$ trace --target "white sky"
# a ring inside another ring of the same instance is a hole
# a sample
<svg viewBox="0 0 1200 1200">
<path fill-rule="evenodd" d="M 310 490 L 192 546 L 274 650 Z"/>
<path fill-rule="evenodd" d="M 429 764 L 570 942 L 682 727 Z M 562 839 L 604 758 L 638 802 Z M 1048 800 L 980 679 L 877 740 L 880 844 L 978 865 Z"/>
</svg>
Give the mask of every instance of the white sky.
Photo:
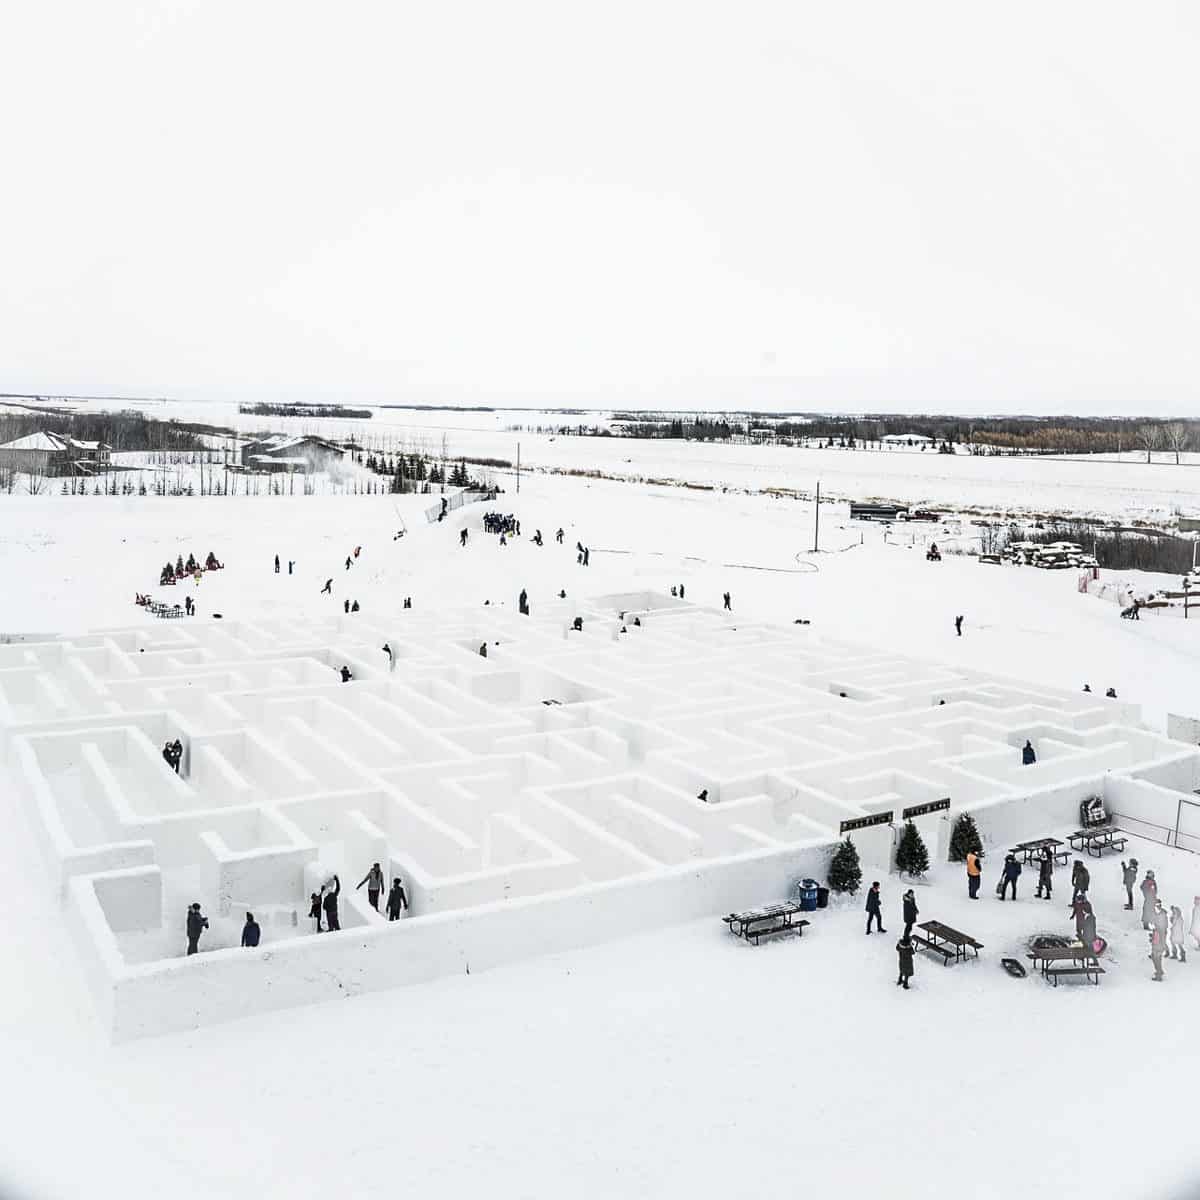
<svg viewBox="0 0 1200 1200">
<path fill-rule="evenodd" d="M 1189 4 L 1039 3 L 687 3 L 539 0 L 135 4 L 36 0 L 0 12 L 3 178 L 0 199 L 0 390 L 424 402 L 1200 414 L 1200 69 L 1200 12 Z"/>
</svg>

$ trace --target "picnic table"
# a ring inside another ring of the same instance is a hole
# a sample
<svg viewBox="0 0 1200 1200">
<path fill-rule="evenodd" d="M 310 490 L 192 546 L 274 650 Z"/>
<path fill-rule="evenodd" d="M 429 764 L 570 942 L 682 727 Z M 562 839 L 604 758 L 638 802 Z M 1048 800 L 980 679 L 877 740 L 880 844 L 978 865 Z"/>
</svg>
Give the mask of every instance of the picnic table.
<svg viewBox="0 0 1200 1200">
<path fill-rule="evenodd" d="M 787 901 L 764 906 L 738 913 L 732 913 L 721 919 L 734 934 L 757 945 L 761 937 L 793 931 L 800 937 L 804 927 L 811 923 L 806 919 L 794 920 L 796 914 L 806 911 L 797 902 Z"/>
<path fill-rule="evenodd" d="M 1060 976 L 1083 976 L 1099 986 L 1099 975 L 1105 973 L 1105 969 L 1100 966 L 1097 956 L 1083 944 L 1079 943 L 1062 947 L 1045 947 L 1032 951 L 1027 955 L 1037 967 L 1040 960 L 1043 977 L 1053 980 L 1056 987 Z"/>
<path fill-rule="evenodd" d="M 1101 828 L 1081 829 L 1069 835 L 1069 841 L 1073 849 L 1086 850 L 1090 856 L 1101 857 L 1105 849 L 1112 849 L 1118 852 L 1122 852 L 1128 839 L 1121 828 L 1114 826 L 1106 826 Z"/>
<path fill-rule="evenodd" d="M 924 931 L 926 936 L 913 935 L 912 940 L 924 948 L 942 955 L 944 964 L 966 960 L 968 950 L 973 951 L 976 958 L 983 944 L 969 936 L 937 921 L 927 921 L 916 926 Z"/>
<path fill-rule="evenodd" d="M 1069 856 L 1068 850 L 1060 849 L 1064 844 L 1061 840 L 1054 838 L 1043 838 L 1021 843 L 1011 849 L 1011 854 L 1023 856 L 1025 865 L 1032 865 L 1035 858 L 1039 856 L 1043 848 L 1050 848 L 1055 859 L 1065 864 Z"/>
</svg>

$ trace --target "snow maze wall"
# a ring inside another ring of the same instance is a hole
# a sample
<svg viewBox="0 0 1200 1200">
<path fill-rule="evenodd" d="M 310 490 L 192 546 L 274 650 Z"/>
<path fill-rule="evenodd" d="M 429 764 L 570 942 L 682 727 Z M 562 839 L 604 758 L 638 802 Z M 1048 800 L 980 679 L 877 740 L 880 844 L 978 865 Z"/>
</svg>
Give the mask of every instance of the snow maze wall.
<svg viewBox="0 0 1200 1200">
<path fill-rule="evenodd" d="M 804 875 L 822 878 L 841 820 L 951 797 L 952 812 L 919 819 L 933 855 L 945 858 L 950 817 L 973 810 L 986 841 L 1000 847 L 1075 819 L 1079 799 L 1102 792 L 1150 820 L 1200 784 L 1200 754 L 1139 727 L 1137 711 L 1105 698 L 1056 692 L 824 639 L 806 627 L 761 625 L 643 592 L 539 605 L 532 618 L 498 606 L 428 615 L 409 609 L 388 622 L 354 615 L 306 623 L 176 622 L 0 648 L 0 745 L 12 803 L 24 810 L 43 848 L 106 1024 L 118 1039 L 151 1034 L 489 966 L 780 898 Z M 396 924 L 376 914 L 355 886 L 373 861 L 404 880 L 412 911 Z M 336 871 L 342 880 L 340 933 L 313 934 L 306 898 Z M 889 868 L 896 830 L 886 824 L 854 834 L 866 863 Z M 189 902 L 200 901 L 211 922 L 199 955 L 185 958 L 184 918 Z M 264 931 L 257 950 L 238 947 L 244 911 L 253 910 Z M 163 743 L 179 737 L 186 750 L 178 777 L 160 756 Z M 1036 767 L 1021 767 L 1019 749 L 1028 736 L 1040 751 Z M 381 648 L 387 641 L 398 654 L 394 672 Z"/>
</svg>

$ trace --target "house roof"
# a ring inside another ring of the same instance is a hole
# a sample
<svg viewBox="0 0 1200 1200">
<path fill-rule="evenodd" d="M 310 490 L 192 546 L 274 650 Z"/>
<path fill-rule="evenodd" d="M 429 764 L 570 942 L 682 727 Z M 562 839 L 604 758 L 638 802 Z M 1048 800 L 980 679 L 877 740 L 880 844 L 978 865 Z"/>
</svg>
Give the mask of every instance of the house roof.
<svg viewBox="0 0 1200 1200">
<path fill-rule="evenodd" d="M 105 444 L 97 441 L 84 441 L 45 431 L 41 431 L 25 436 L 3 445 L 0 449 L 35 451 L 94 450 L 110 448 Z"/>
</svg>

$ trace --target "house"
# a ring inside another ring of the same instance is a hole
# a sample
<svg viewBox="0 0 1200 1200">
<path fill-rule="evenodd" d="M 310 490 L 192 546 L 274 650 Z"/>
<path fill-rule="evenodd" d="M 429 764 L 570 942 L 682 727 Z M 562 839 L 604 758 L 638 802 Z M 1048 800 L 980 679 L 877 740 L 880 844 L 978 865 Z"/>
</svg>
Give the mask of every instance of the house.
<svg viewBox="0 0 1200 1200">
<path fill-rule="evenodd" d="M 313 435 L 298 436 L 277 434 L 247 442 L 241 446 L 241 464 L 244 469 L 263 471 L 294 471 L 305 473 L 309 471 L 326 469 L 331 462 L 338 461 L 344 456 L 344 449 L 331 442 Z"/>
<path fill-rule="evenodd" d="M 891 434 L 883 436 L 880 440 L 885 445 L 902 445 L 912 447 L 934 443 L 935 439 L 927 436 L 914 433 L 906 434 Z"/>
<path fill-rule="evenodd" d="M 111 465 L 111 448 L 107 443 L 80 440 L 51 432 L 41 431 L 20 438 L 0 446 L 0 466 L 34 475 L 55 476 L 92 475 L 108 470 Z"/>
</svg>

